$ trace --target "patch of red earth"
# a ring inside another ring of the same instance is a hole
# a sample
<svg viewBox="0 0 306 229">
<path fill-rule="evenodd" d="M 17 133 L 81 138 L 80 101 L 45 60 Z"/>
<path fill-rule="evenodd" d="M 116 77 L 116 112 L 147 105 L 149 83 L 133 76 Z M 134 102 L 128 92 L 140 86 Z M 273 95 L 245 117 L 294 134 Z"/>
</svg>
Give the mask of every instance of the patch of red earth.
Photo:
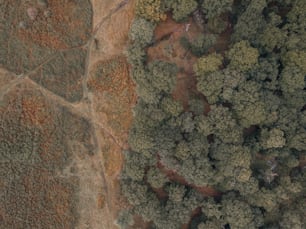
<svg viewBox="0 0 306 229">
<path fill-rule="evenodd" d="M 185 23 L 178 23 L 173 20 L 169 15 L 164 22 L 159 23 L 154 32 L 154 36 L 155 44 L 147 50 L 148 57 L 148 61 L 157 60 L 161 60 L 170 62 L 174 63 L 179 67 L 182 72 L 189 74 L 193 74 L 193 65 L 197 58 L 193 55 L 181 45 L 181 37 L 187 37 L 190 39 L 197 37 L 201 33 L 191 18 Z"/>
</svg>

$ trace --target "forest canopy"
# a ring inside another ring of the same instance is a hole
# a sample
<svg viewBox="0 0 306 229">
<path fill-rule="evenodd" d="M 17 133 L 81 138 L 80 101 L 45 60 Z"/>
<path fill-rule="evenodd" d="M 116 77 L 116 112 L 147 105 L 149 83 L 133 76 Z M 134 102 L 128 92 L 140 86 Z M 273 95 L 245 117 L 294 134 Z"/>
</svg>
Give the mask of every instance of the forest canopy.
<svg viewBox="0 0 306 229">
<path fill-rule="evenodd" d="M 121 178 L 122 192 L 131 207 L 120 214 L 117 222 L 123 229 L 134 223 L 133 216 L 138 215 L 153 228 L 160 229 L 195 228 L 260 229 L 271 228 L 298 229 L 306 228 L 306 41 L 306 0 L 245 0 L 241 1 L 223 0 L 138 0 L 136 6 L 137 15 L 130 30 L 130 46 L 127 53 L 127 57 L 131 65 L 131 74 L 137 87 L 138 101 L 134 109 L 134 121 L 129 134 L 129 143 L 130 149 L 124 152 L 125 163 Z M 154 30 L 158 24 L 170 17 L 179 23 L 183 23 L 189 20 L 195 21 L 195 14 L 204 29 L 196 40 L 183 40 L 186 48 L 197 58 L 189 77 L 196 77 L 196 92 L 185 107 L 173 94 L 181 68 L 173 62 L 155 59 L 148 61 L 147 48 L 155 45 Z M 218 49 L 216 41 L 225 37 L 224 27 L 210 29 L 212 24 L 218 26 L 224 23 L 230 24 L 231 28 L 227 30 L 229 45 L 223 49 Z M 203 189 L 213 190 L 212 194 L 203 195 Z"/>
</svg>

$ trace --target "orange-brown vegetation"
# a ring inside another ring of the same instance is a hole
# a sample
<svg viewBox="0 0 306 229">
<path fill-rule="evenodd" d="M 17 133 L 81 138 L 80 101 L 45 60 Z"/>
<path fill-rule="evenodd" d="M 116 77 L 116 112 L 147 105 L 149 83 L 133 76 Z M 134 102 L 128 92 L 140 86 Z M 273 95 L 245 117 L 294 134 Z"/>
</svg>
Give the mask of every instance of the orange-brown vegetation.
<svg viewBox="0 0 306 229">
<path fill-rule="evenodd" d="M 90 14 L 91 8 L 90 4 L 86 1 L 82 1 L 78 4 L 73 1 L 66 1 L 64 2 L 52 0 L 48 2 L 47 6 L 39 6 L 30 2 L 26 2 L 20 5 L 19 10 L 19 20 L 23 20 L 22 16 L 29 7 L 32 7 L 37 10 L 37 15 L 34 20 L 26 20 L 26 28 L 18 29 L 16 33 L 20 40 L 27 42 L 31 42 L 46 47 L 54 49 L 64 49 L 78 45 L 84 44 L 88 38 L 91 31 L 91 18 Z"/>
</svg>

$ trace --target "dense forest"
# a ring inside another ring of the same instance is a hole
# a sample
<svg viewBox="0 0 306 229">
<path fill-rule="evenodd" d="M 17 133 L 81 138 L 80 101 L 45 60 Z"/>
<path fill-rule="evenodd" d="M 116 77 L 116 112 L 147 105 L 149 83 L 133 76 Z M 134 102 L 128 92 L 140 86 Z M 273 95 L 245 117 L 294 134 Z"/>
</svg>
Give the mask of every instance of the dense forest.
<svg viewBox="0 0 306 229">
<path fill-rule="evenodd" d="M 132 227 L 135 216 L 140 216 L 147 223 L 149 228 L 164 229 L 196 228 L 201 229 L 239 229 L 268 228 L 301 229 L 306 228 L 306 90 L 305 84 L 306 66 L 306 0 L 138 0 L 136 4 L 136 16 L 130 30 L 130 44 L 127 53 L 133 79 L 137 87 L 138 101 L 134 109 L 134 120 L 129 135 L 129 150 L 124 152 L 125 163 L 121 177 L 122 192 L 131 206 L 119 214 L 117 222 L 122 228 Z M 147 57 L 147 48 L 155 44 L 154 33 L 156 26 L 168 17 L 172 17 L 176 22 L 181 23 L 193 17 L 199 26 L 206 29 L 195 39 L 181 38 L 182 45 L 197 58 L 192 70 L 196 78 L 196 92 L 190 100 L 187 108 L 172 95 L 181 68 L 174 63 L 156 59 L 149 61 Z M 226 50 L 219 50 L 214 45 L 229 23 L 232 28 L 230 32 L 230 44 Z M 210 194 L 202 194 L 205 189 L 211 190 Z"/>
</svg>

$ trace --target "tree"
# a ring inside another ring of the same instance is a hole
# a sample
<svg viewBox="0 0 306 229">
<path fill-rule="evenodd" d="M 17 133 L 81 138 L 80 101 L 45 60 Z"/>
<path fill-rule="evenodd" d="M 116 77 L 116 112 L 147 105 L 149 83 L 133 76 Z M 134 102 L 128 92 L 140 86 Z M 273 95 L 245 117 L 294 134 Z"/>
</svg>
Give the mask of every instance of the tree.
<svg viewBox="0 0 306 229">
<path fill-rule="evenodd" d="M 225 220 L 230 226 L 232 228 L 242 229 L 247 228 L 251 228 L 253 229 L 258 228 L 255 224 L 255 217 L 252 210 L 251 206 L 247 203 L 242 200 L 240 200 L 231 195 L 231 193 L 226 195 L 222 198 L 222 212 L 224 216 Z"/>
<path fill-rule="evenodd" d="M 300 68 L 294 67 L 286 66 L 281 73 L 281 81 L 280 79 L 281 88 L 284 93 L 288 93 L 291 94 L 296 93 L 297 90 L 303 90 L 305 87 L 306 86 L 305 81 L 305 73 L 302 72 Z"/>
<path fill-rule="evenodd" d="M 202 4 L 202 8 L 206 18 L 209 19 L 215 18 L 225 12 L 230 12 L 232 8 L 233 0 L 204 0 Z"/>
<path fill-rule="evenodd" d="M 286 144 L 286 139 L 282 130 L 277 128 L 274 128 L 270 130 L 264 129 L 261 132 L 261 141 L 262 141 L 261 145 L 265 148 L 280 148 L 285 146 Z"/>
<path fill-rule="evenodd" d="M 198 77 L 197 88 L 198 91 L 205 95 L 206 99 L 207 99 L 208 103 L 213 104 L 217 102 L 220 98 L 224 84 L 224 82 L 225 76 L 221 70 L 213 72 L 212 72 L 208 74 L 204 74 Z"/>
<path fill-rule="evenodd" d="M 164 174 L 157 168 L 150 168 L 147 173 L 147 180 L 150 185 L 154 188 L 162 188 L 164 185 L 168 180 Z"/>
<path fill-rule="evenodd" d="M 208 116 L 199 116 L 197 119 L 197 127 L 200 132 L 207 136 L 211 134 L 213 134 L 220 139 L 221 139 L 226 143 L 238 143 L 242 142 L 242 130 L 238 125 L 237 121 L 233 118 L 232 112 L 227 108 L 222 106 L 211 106 L 211 110 L 208 114 Z"/>
<path fill-rule="evenodd" d="M 124 175 L 125 175 L 131 179 L 134 180 L 138 181 L 142 181 L 144 178 L 145 174 L 145 170 L 148 165 L 148 160 L 143 154 L 129 151 L 125 151 L 127 152 L 124 152 L 125 160 L 124 171 Z"/>
<path fill-rule="evenodd" d="M 157 22 L 162 21 L 166 19 L 166 15 L 163 10 L 163 1 L 161 0 L 137 0 L 136 5 L 136 13 L 137 15 L 153 22 Z"/>
<path fill-rule="evenodd" d="M 177 184 L 173 183 L 175 184 L 171 184 L 166 187 L 166 191 L 167 191 L 169 196 L 169 200 L 175 202 L 182 202 L 187 190 L 184 185 Z"/>
<path fill-rule="evenodd" d="M 200 34 L 200 35 L 196 37 L 193 41 L 189 42 L 187 39 L 187 48 L 189 48 L 193 54 L 199 57 L 203 55 L 204 55 L 208 54 L 208 50 L 215 45 L 217 39 L 216 35 L 212 34 Z"/>
<path fill-rule="evenodd" d="M 146 19 L 137 17 L 139 18 L 135 18 L 132 24 L 129 32 L 129 36 L 130 40 L 137 44 L 139 46 L 143 47 L 151 43 L 153 38 L 153 33 L 155 26 L 152 22 L 146 20 Z"/>
<path fill-rule="evenodd" d="M 196 9 L 198 4 L 197 3 L 195 0 L 175 0 L 171 5 L 172 10 L 173 8 L 173 19 L 179 22 L 185 19 Z"/>
<path fill-rule="evenodd" d="M 252 125 L 260 124 L 264 122 L 266 118 L 266 112 L 260 89 L 261 85 L 256 82 L 252 81 L 246 81 L 239 86 L 237 90 L 233 93 L 232 100 L 234 113 L 238 115 L 239 122 L 242 126 L 246 128 Z"/>
<path fill-rule="evenodd" d="M 250 46 L 249 42 L 245 40 L 235 43 L 228 53 L 228 57 L 230 61 L 229 67 L 236 70 L 245 71 L 249 70 L 255 66 L 258 62 L 259 53 L 257 49 Z"/>
<path fill-rule="evenodd" d="M 176 117 L 180 115 L 183 111 L 183 107 L 181 103 L 180 102 L 175 100 L 171 97 L 170 97 L 164 96 L 161 103 L 161 108 L 162 108 L 164 112 L 168 113 L 173 116 Z"/>
<path fill-rule="evenodd" d="M 176 65 L 175 64 L 162 61 L 152 61 L 148 66 L 148 70 L 150 74 L 148 79 L 154 88 L 159 91 L 163 91 L 169 94 L 171 93 L 174 88 L 176 81 L 176 75 L 178 71 L 178 69 Z"/>
<path fill-rule="evenodd" d="M 216 71 L 221 67 L 223 58 L 222 55 L 214 53 L 212 54 L 208 54 L 210 55 L 199 58 L 193 68 L 197 76 L 206 75 L 204 74 L 210 73 Z"/>
<path fill-rule="evenodd" d="M 256 1 L 247 1 L 246 4 L 247 4 L 246 8 L 243 12 L 238 18 L 237 22 L 234 27 L 234 32 L 231 38 L 233 42 L 238 42 L 242 40 L 247 40 L 251 43 L 255 42 L 257 39 L 257 34 L 264 28 L 266 23 L 264 19 L 263 12 L 264 9 L 267 5 L 266 0 L 260 0 Z"/>
</svg>

